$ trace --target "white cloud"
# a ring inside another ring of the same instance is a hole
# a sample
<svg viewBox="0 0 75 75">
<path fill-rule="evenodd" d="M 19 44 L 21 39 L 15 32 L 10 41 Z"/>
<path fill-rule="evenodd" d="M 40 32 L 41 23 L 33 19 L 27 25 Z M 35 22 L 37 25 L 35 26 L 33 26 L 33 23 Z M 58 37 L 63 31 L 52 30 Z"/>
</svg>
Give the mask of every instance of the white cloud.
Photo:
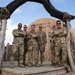
<svg viewBox="0 0 75 75">
<path fill-rule="evenodd" d="M 13 38 L 12 33 L 13 29 L 17 28 L 17 25 L 15 23 L 14 26 L 11 19 L 10 18 L 7 22 L 7 26 L 6 35 L 5 41 L 5 45 L 8 43 L 12 44 Z"/>
</svg>

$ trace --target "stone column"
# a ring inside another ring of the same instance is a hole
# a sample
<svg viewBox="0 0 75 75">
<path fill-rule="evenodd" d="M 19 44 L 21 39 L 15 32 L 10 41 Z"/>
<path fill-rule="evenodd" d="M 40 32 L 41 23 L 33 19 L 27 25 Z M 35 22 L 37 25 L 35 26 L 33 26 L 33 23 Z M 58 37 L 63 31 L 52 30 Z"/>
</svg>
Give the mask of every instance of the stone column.
<svg viewBox="0 0 75 75">
<path fill-rule="evenodd" d="M 67 47 L 68 55 L 70 66 L 72 71 L 75 72 L 75 67 L 74 62 L 72 56 L 70 45 L 70 27 L 71 29 L 70 21 L 68 19 L 66 22 L 68 34 L 67 32 Z"/>
<path fill-rule="evenodd" d="M 0 20 L 0 67 L 1 69 L 1 65 L 4 53 L 5 41 L 5 36 L 7 23 L 7 19 L 4 19 Z"/>
</svg>

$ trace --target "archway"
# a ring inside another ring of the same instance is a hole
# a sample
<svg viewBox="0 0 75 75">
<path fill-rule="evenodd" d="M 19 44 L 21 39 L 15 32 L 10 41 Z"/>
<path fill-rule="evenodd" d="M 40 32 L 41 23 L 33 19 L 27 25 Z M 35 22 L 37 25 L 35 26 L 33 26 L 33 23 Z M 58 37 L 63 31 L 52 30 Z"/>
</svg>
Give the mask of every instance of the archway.
<svg viewBox="0 0 75 75">
<path fill-rule="evenodd" d="M 62 20 L 66 22 L 68 19 L 69 21 L 75 18 L 75 16 L 66 13 L 66 14 L 65 13 L 58 10 L 51 4 L 50 0 L 14 0 L 14 1 L 12 1 L 11 3 L 6 6 L 6 7 L 0 7 L 0 37 L 1 39 L 0 39 L 0 67 L 1 67 L 1 61 L 2 61 L 2 58 L 4 53 L 4 39 L 5 39 L 5 30 L 6 30 L 6 24 L 7 24 L 7 20 L 15 10 L 20 6 L 28 1 L 31 1 L 31 2 L 38 2 L 38 3 L 41 3 L 47 11 L 52 16 Z M 64 16 L 64 15 L 66 15 Z M 12 8 L 12 9 L 11 9 Z"/>
</svg>

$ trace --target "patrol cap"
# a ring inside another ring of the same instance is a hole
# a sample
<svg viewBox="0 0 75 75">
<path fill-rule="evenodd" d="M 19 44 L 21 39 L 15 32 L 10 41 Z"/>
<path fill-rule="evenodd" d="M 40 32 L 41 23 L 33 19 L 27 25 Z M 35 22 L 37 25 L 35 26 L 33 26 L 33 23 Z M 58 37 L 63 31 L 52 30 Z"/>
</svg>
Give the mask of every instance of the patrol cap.
<svg viewBox="0 0 75 75">
<path fill-rule="evenodd" d="M 61 22 L 62 21 L 58 20 L 57 19 L 56 24 L 61 24 Z"/>
<path fill-rule="evenodd" d="M 39 25 L 39 28 L 42 28 L 42 25 Z"/>
</svg>

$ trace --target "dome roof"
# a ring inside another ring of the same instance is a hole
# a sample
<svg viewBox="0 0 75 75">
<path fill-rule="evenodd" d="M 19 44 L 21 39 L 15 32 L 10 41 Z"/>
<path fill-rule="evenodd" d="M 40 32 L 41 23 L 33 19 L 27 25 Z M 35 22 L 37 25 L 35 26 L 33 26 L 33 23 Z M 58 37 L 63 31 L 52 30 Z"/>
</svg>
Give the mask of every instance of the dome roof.
<svg viewBox="0 0 75 75">
<path fill-rule="evenodd" d="M 39 19 L 31 23 L 28 27 L 29 30 L 31 28 L 29 27 L 33 24 L 35 24 L 37 28 L 38 25 L 46 25 L 50 26 L 55 24 L 56 22 L 56 20 L 52 18 L 42 18 L 40 19 Z"/>
</svg>

